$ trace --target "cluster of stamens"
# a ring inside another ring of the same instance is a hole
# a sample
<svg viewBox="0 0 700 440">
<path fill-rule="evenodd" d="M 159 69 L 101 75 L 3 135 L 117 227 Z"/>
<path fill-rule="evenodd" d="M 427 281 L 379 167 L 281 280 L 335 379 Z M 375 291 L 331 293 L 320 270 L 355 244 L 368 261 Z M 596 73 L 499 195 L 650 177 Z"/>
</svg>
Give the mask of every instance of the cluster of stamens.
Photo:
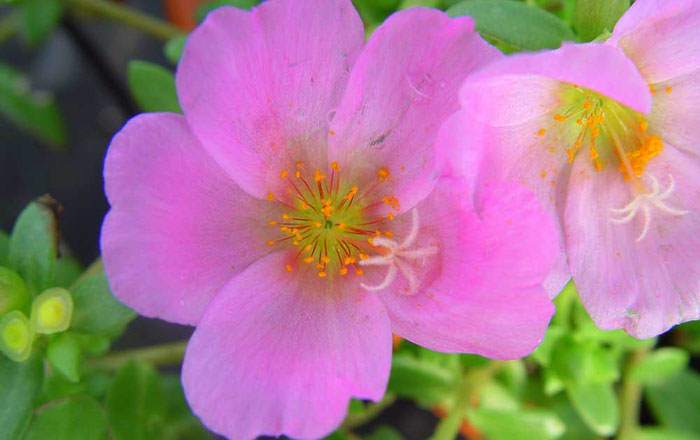
<svg viewBox="0 0 700 440">
<path fill-rule="evenodd" d="M 276 228 L 282 237 L 267 241 L 268 246 L 290 244 L 296 248 L 296 257 L 286 264 L 286 271 L 293 272 L 300 264 L 313 267 L 321 279 L 335 274 L 345 276 L 352 272 L 356 275 L 364 275 L 361 261 L 370 259 L 370 254 L 382 251 L 372 243 L 372 239 L 393 238 L 393 231 L 383 228 L 393 220 L 400 207 L 397 197 L 382 191 L 392 175 L 386 167 L 379 168 L 373 183 L 363 189 L 342 179 L 340 165 L 336 162 L 331 163 L 328 174 L 319 169 L 309 172 L 303 162 L 296 162 L 292 170 L 282 169 L 279 175 L 284 184 L 282 194 L 269 193 L 268 200 L 284 204 L 285 211 L 280 218 L 269 220 L 269 225 Z M 379 208 L 384 205 L 389 208 L 389 213 L 379 214 L 386 211 Z"/>
<path fill-rule="evenodd" d="M 650 160 L 659 155 L 663 149 L 663 143 L 660 137 L 649 133 L 649 124 L 643 115 L 628 108 L 613 100 L 581 87 L 566 87 L 562 95 L 562 106 L 552 117 L 555 125 L 554 129 L 555 133 L 575 134 L 574 138 L 563 136 L 553 141 L 566 144 L 565 150 L 569 163 L 573 163 L 581 149 L 587 148 L 590 160 L 595 170 L 601 172 L 609 162 L 618 162 L 618 168 L 626 180 L 633 180 L 642 176 Z M 536 135 L 544 137 L 547 132 L 547 128 L 541 128 Z"/>
<path fill-rule="evenodd" d="M 589 156 L 595 170 L 599 172 L 603 171 L 607 163 L 616 163 L 618 169 L 625 181 L 630 182 L 634 197 L 625 207 L 611 209 L 611 222 L 617 224 L 627 224 L 637 217 L 638 213 L 642 213 L 642 229 L 636 241 L 642 241 L 648 234 L 651 222 L 652 208 L 668 215 L 681 216 L 688 214 L 688 211 L 673 207 L 666 202 L 672 195 L 675 189 L 674 177 L 669 175 L 669 186 L 663 190 L 657 179 L 646 172 L 649 162 L 662 153 L 664 146 L 662 139 L 649 131 L 649 123 L 643 115 L 613 100 L 581 87 L 568 86 L 563 89 L 561 97 L 562 107 L 552 115 L 554 125 L 560 125 L 552 131 L 558 134 L 552 141 L 566 145 L 566 153 L 569 163 L 573 163 L 578 153 L 584 148 L 588 148 Z M 549 130 L 542 127 L 535 135 L 544 138 Z M 672 91 L 672 87 L 665 87 L 664 92 L 669 95 Z M 659 92 L 651 88 L 652 94 Z"/>
</svg>

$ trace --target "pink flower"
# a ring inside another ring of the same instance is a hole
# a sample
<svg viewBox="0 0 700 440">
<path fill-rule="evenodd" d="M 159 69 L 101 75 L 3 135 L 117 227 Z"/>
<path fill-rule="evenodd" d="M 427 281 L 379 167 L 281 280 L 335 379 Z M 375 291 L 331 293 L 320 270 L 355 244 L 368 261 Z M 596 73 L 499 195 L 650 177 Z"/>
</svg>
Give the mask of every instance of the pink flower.
<svg viewBox="0 0 700 440">
<path fill-rule="evenodd" d="M 536 191 L 560 218 L 570 270 L 584 303 L 598 325 L 605 329 L 622 328 L 640 338 L 655 336 L 677 323 L 700 317 L 700 220 L 696 211 L 700 203 L 700 112 L 695 110 L 700 96 L 700 1 L 668 1 L 638 0 L 620 21 L 607 44 L 567 45 L 556 51 L 513 56 L 493 64 L 468 78 L 460 94 L 465 113 L 487 125 L 472 124 L 468 136 L 484 139 L 501 174 L 513 177 Z M 568 276 L 563 252 L 558 271 L 551 275 L 550 291 L 556 293 Z"/>
<path fill-rule="evenodd" d="M 250 13 L 228 7 L 217 10 L 191 35 L 177 73 L 177 87 L 184 114 L 149 114 L 135 117 L 112 140 L 105 165 L 106 191 L 112 208 L 103 225 L 102 248 L 106 269 L 115 295 L 142 314 L 196 326 L 184 360 L 183 380 L 188 402 L 209 428 L 232 438 L 285 434 L 298 438 L 319 438 L 333 430 L 343 419 L 350 398 L 380 400 L 390 371 L 391 332 L 435 350 L 477 353 L 498 358 L 515 358 L 530 352 L 541 339 L 553 309 L 541 283 L 553 263 L 557 247 L 554 223 L 527 191 L 495 182 L 473 194 L 476 167 L 461 177 L 438 179 L 440 165 L 456 141 L 448 133 L 437 142 L 440 124 L 458 108 L 457 87 L 469 72 L 500 55 L 477 35 L 470 19 L 452 19 L 435 10 L 415 9 L 393 15 L 365 45 L 362 25 L 349 0 L 268 1 Z"/>
</svg>

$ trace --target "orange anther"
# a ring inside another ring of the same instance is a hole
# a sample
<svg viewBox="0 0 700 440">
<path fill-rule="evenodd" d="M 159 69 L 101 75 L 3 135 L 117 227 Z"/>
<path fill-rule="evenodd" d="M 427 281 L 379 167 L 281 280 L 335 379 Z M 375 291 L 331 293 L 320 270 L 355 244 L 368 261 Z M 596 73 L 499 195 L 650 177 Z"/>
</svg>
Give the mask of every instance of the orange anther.
<svg viewBox="0 0 700 440">
<path fill-rule="evenodd" d="M 387 180 L 390 176 L 390 173 L 387 167 L 382 167 L 378 169 L 377 174 L 378 179 L 383 182 Z"/>
<path fill-rule="evenodd" d="M 314 179 L 317 183 L 320 182 L 325 179 L 325 175 L 319 170 L 316 170 L 314 174 Z"/>
<path fill-rule="evenodd" d="M 545 128 L 541 128 L 536 132 L 537 136 L 542 137 L 544 137 L 546 133 L 546 129 Z"/>
<path fill-rule="evenodd" d="M 287 272 L 291 272 L 293 271 L 293 267 L 289 264 L 288 263 L 285 267 Z"/>
</svg>

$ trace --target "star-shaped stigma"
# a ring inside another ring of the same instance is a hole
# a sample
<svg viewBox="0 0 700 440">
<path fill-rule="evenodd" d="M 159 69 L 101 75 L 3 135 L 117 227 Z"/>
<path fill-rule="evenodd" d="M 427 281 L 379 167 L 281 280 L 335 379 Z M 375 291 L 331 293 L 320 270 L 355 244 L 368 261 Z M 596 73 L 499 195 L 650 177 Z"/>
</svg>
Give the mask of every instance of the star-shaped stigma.
<svg viewBox="0 0 700 440">
<path fill-rule="evenodd" d="M 369 285 L 362 283 L 361 286 L 369 291 L 380 291 L 390 286 L 395 280 L 399 271 L 405 277 L 409 285 L 409 293 L 413 294 L 419 289 L 419 282 L 415 272 L 408 260 L 416 260 L 435 255 L 438 251 L 437 247 L 431 246 L 420 248 L 411 248 L 414 244 L 419 234 L 419 217 L 417 209 L 413 208 L 412 213 L 412 224 L 409 233 L 401 244 L 387 238 L 379 237 L 372 239 L 372 245 L 388 249 L 388 254 L 368 258 L 360 261 L 359 264 L 363 266 L 388 266 L 387 274 L 382 282 L 376 285 Z"/>
<path fill-rule="evenodd" d="M 663 191 L 657 179 L 653 175 L 648 175 L 651 185 L 651 190 L 650 192 L 637 195 L 628 205 L 622 208 L 610 210 L 614 216 L 609 221 L 618 224 L 626 224 L 632 221 L 641 210 L 643 217 L 643 229 L 636 241 L 639 242 L 643 240 L 649 232 L 653 207 L 667 214 L 674 216 L 683 216 L 689 213 L 690 211 L 678 209 L 667 204 L 666 200 L 671 196 L 675 189 L 675 181 L 672 175 L 669 175 L 669 185 Z"/>
</svg>

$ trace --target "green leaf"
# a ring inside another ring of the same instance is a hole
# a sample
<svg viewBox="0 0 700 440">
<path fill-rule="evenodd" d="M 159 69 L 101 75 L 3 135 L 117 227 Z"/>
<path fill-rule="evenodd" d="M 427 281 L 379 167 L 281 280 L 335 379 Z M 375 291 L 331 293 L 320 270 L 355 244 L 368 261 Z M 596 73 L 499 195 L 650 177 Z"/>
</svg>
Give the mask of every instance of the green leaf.
<svg viewBox="0 0 700 440">
<path fill-rule="evenodd" d="M 616 432 L 619 424 L 619 411 L 615 393 L 611 384 L 599 383 L 580 383 L 570 382 L 566 384 L 567 394 L 577 412 L 585 423 L 596 433 L 603 436 L 609 436 Z"/>
<path fill-rule="evenodd" d="M 169 40 L 164 47 L 164 53 L 166 57 L 171 63 L 176 64 L 178 63 L 182 55 L 186 41 L 187 37 L 185 36 L 179 36 Z"/>
<path fill-rule="evenodd" d="M 10 238 L 9 249 L 9 265 L 18 272 L 26 282 L 29 289 L 34 295 L 53 285 L 55 265 L 57 256 L 58 236 L 58 227 L 56 214 L 57 203 L 48 196 L 44 196 L 29 204 L 19 216 L 15 224 Z"/>
<path fill-rule="evenodd" d="M 383 425 L 374 430 L 372 433 L 363 438 L 366 440 L 402 440 L 403 438 L 400 432 L 391 426 Z"/>
<path fill-rule="evenodd" d="M 450 16 L 471 16 L 476 22 L 476 28 L 485 38 L 499 45 L 508 51 L 535 50 L 559 47 L 563 41 L 576 39 L 568 25 L 557 17 L 538 8 L 532 7 L 520 2 L 509 0 L 466 0 L 453 6 L 447 11 Z"/>
<path fill-rule="evenodd" d="M 11 310 L 19 310 L 26 313 L 28 310 L 30 295 L 23 279 L 14 271 L 4 266 L 0 266 L 0 317 Z"/>
<path fill-rule="evenodd" d="M 178 440 L 182 439 L 193 440 L 200 440 L 211 439 L 211 437 L 201 423 L 198 418 L 193 415 L 186 402 L 179 375 L 164 375 L 161 378 L 166 400 L 168 403 L 165 429 L 162 435 L 162 440 Z"/>
<path fill-rule="evenodd" d="M 454 390 L 459 378 L 454 369 L 431 361 L 407 354 L 397 354 L 393 358 L 388 390 L 395 392 L 398 396 L 416 400 L 425 405 L 430 405 L 441 401 Z"/>
<path fill-rule="evenodd" d="M 685 432 L 656 428 L 644 428 L 636 432 L 635 440 L 700 440 L 700 436 Z"/>
<path fill-rule="evenodd" d="M 81 349 L 79 340 L 70 332 L 66 332 L 51 339 L 47 348 L 47 357 L 52 366 L 72 382 L 78 382 L 80 378 Z"/>
<path fill-rule="evenodd" d="M 16 363 L 0 355 L 0 428 L 0 440 L 14 440 L 19 439 L 26 428 L 31 418 L 34 400 L 40 391 L 42 386 L 43 372 L 41 359 L 38 355 L 22 363 Z"/>
<path fill-rule="evenodd" d="M 46 92 L 31 91 L 28 79 L 23 74 L 6 64 L 0 63 L 0 113 L 21 128 L 36 136 L 51 147 L 60 148 L 65 147 L 67 140 L 66 128 L 62 117 L 52 95 Z"/>
<path fill-rule="evenodd" d="M 437 8 L 440 6 L 441 0 L 402 0 L 400 4 L 398 9 L 406 9 L 414 7 L 424 7 Z"/>
<path fill-rule="evenodd" d="M 651 353 L 635 366 L 631 373 L 631 378 L 643 384 L 655 384 L 660 383 L 677 374 L 686 368 L 689 360 L 689 354 L 682 349 L 670 347 L 661 348 Z"/>
<path fill-rule="evenodd" d="M 61 257 L 56 262 L 54 270 L 54 285 L 60 287 L 68 288 L 75 282 L 83 271 L 83 268 L 79 261 L 72 257 Z"/>
<path fill-rule="evenodd" d="M 106 403 L 108 417 L 114 438 L 118 440 L 150 440 L 156 438 L 160 438 L 160 434 L 167 410 L 167 404 L 159 375 L 155 369 L 147 364 L 131 362 L 119 370 L 107 394 Z"/>
<path fill-rule="evenodd" d="M 35 417 L 24 440 L 98 440 L 107 438 L 108 428 L 107 420 L 104 411 L 98 402 L 91 397 L 82 395 L 60 400 L 46 404 L 36 410 Z"/>
<path fill-rule="evenodd" d="M 44 379 L 42 392 L 36 403 L 38 405 L 42 405 L 46 403 L 67 397 L 79 394 L 84 394 L 87 388 L 84 381 L 77 383 L 69 381 L 64 374 L 60 373 L 54 369 L 50 369 L 46 371 Z"/>
<path fill-rule="evenodd" d="M 700 434 L 700 396 L 700 375 L 690 371 L 684 371 L 659 384 L 651 385 L 645 388 L 646 398 L 653 413 L 660 423 L 667 428 Z"/>
<path fill-rule="evenodd" d="M 552 350 L 551 356 L 552 360 L 551 367 L 562 381 L 571 381 L 581 383 L 611 383 L 617 381 L 620 375 L 618 363 L 610 350 L 593 341 L 586 340 L 581 341 L 567 334 L 556 342 Z"/>
<path fill-rule="evenodd" d="M 198 8 L 195 15 L 197 22 L 201 22 L 205 19 L 207 14 L 213 10 L 223 6 L 232 6 L 237 8 L 242 9 L 248 10 L 255 6 L 259 3 L 259 0 L 214 0 L 206 3 Z"/>
<path fill-rule="evenodd" d="M 0 266 L 6 266 L 9 264 L 8 262 L 9 242 L 9 238 L 8 234 L 1 230 L 0 231 Z"/>
<path fill-rule="evenodd" d="M 174 77 L 171 71 L 159 65 L 144 61 L 135 60 L 129 62 L 128 69 L 128 82 L 129 88 L 135 100 L 142 109 L 147 112 L 170 112 L 181 113 L 181 109 L 179 105 L 177 95 Z"/>
<path fill-rule="evenodd" d="M 513 439 L 524 440 L 543 440 L 559 438 L 565 432 L 565 426 L 555 414 L 544 411 L 534 410 L 502 411 L 481 408 L 469 412 L 469 420 L 478 430 L 483 432 L 491 440 L 509 440 Z"/>
<path fill-rule="evenodd" d="M 56 27 L 62 15 L 63 11 L 62 3 L 58 0 L 23 0 L 17 5 L 20 12 L 20 21 L 21 25 L 20 29 L 23 35 L 29 43 L 35 45 L 42 42 Z"/>
<path fill-rule="evenodd" d="M 120 335 L 128 323 L 136 317 L 135 313 L 115 299 L 110 290 L 103 267 L 102 262 L 98 261 L 91 266 L 73 285 L 70 290 L 72 294 L 74 304 L 73 319 L 71 326 L 73 330 L 113 337 Z"/>
<path fill-rule="evenodd" d="M 574 28 L 577 32 L 583 41 L 590 41 L 607 31 L 612 31 L 615 25 L 620 18 L 630 6 L 630 0 L 577 0 L 574 15 Z"/>
</svg>

